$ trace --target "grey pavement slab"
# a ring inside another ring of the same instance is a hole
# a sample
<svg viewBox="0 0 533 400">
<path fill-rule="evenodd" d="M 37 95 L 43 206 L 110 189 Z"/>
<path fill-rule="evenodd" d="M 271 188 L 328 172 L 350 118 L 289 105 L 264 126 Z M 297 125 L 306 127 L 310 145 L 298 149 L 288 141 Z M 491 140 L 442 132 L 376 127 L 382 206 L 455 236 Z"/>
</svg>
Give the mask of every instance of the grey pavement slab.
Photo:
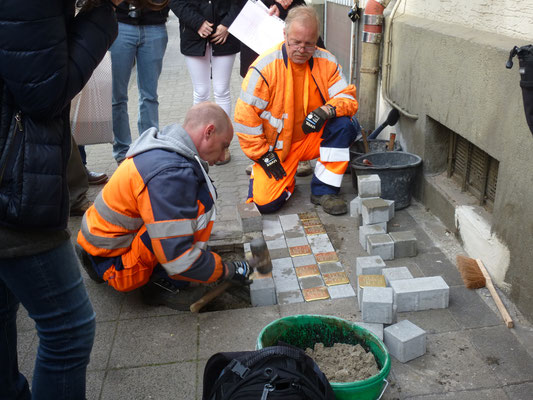
<svg viewBox="0 0 533 400">
<path fill-rule="evenodd" d="M 498 377 L 502 383 L 507 384 L 519 383 L 533 379 L 533 358 L 526 352 L 522 348 L 513 333 L 503 323 L 498 326 L 489 327 L 467 332 L 473 344 L 482 356 L 489 367 Z M 531 393 L 533 398 L 533 391 Z"/>
<path fill-rule="evenodd" d="M 196 372 L 196 362 L 186 362 L 163 365 L 159 365 L 145 366 L 137 368 L 118 369 L 109 371 L 103 387 L 101 399 L 106 400 L 154 399 L 163 400 L 179 400 L 193 399 L 197 397 Z"/>
<path fill-rule="evenodd" d="M 257 338 L 262 328 L 274 320 L 280 317 L 277 307 L 261 307 L 260 309 L 254 308 L 231 310 L 219 313 L 204 313 L 199 315 L 198 359 L 207 359 L 216 352 L 225 351 L 233 351 L 254 350 Z M 196 352 L 196 345 L 194 348 Z"/>
<path fill-rule="evenodd" d="M 188 314 L 127 320 L 120 321 L 117 327 L 109 362 L 109 368 L 118 368 L 168 363 L 196 359 L 197 325 L 197 315 L 189 313 Z"/>
<path fill-rule="evenodd" d="M 490 309 L 474 290 L 470 290 L 463 286 L 459 286 L 455 287 L 450 287 L 450 300 L 448 309 L 461 328 L 477 328 L 496 325 L 502 323 L 501 317 L 490 310 Z"/>
<path fill-rule="evenodd" d="M 402 395 L 406 398 L 417 395 L 440 394 L 452 391 L 492 388 L 498 387 L 499 383 L 497 376 L 486 363 L 483 357 L 475 348 L 471 341 L 464 335 L 453 332 L 449 333 L 427 335 L 427 343 L 426 354 L 405 364 L 392 359 L 392 368 L 397 381 L 401 382 Z"/>
</svg>

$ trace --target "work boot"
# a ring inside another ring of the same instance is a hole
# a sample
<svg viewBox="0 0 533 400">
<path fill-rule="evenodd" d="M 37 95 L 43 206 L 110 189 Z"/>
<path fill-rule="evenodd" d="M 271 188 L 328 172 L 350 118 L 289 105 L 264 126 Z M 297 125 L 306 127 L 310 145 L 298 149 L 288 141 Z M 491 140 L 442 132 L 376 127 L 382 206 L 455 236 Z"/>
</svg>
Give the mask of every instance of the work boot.
<svg viewBox="0 0 533 400">
<path fill-rule="evenodd" d="M 246 167 L 245 171 L 247 175 L 251 175 L 253 167 L 253 164 L 250 164 L 250 165 Z"/>
<path fill-rule="evenodd" d="M 104 173 L 98 173 L 88 170 L 85 166 L 86 175 L 87 173 L 88 181 L 89 185 L 98 185 L 106 183 L 108 179 L 108 176 Z"/>
<path fill-rule="evenodd" d="M 324 211 L 325 212 L 332 215 L 339 215 L 347 213 L 347 204 L 345 200 L 341 198 L 338 194 L 334 194 L 316 195 L 311 194 L 311 202 L 317 205 L 321 205 Z"/>
<path fill-rule="evenodd" d="M 296 176 L 301 177 L 309 176 L 313 173 L 313 169 L 310 164 L 310 161 L 302 161 L 298 163 L 298 165 L 296 175 Z"/>
<path fill-rule="evenodd" d="M 87 273 L 90 278 L 95 282 L 100 284 L 106 282 L 101 278 L 99 277 L 93 267 L 90 259 L 87 252 L 77 243 L 75 245 L 75 250 L 81 265 Z"/>
<path fill-rule="evenodd" d="M 188 286 L 178 289 L 167 280 L 163 279 L 157 279 L 149 282 L 140 288 L 141 298 L 144 303 L 148 305 L 157 306 L 162 305 L 178 311 L 189 311 L 191 304 L 199 300 L 207 291 L 208 287 L 203 285 L 197 286 Z"/>
</svg>

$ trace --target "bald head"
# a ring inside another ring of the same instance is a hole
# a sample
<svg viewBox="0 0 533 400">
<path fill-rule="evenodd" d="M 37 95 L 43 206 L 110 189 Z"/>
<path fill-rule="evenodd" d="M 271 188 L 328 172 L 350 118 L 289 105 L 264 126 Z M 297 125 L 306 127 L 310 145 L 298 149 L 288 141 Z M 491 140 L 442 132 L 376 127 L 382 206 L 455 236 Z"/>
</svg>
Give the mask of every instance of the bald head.
<svg viewBox="0 0 533 400">
<path fill-rule="evenodd" d="M 183 127 L 190 136 L 198 151 L 200 157 L 211 165 L 218 161 L 222 161 L 224 158 L 225 149 L 228 148 L 233 137 L 233 128 L 231 120 L 222 108 L 216 104 L 211 102 L 204 102 L 195 105 L 189 109 L 185 117 Z"/>
</svg>

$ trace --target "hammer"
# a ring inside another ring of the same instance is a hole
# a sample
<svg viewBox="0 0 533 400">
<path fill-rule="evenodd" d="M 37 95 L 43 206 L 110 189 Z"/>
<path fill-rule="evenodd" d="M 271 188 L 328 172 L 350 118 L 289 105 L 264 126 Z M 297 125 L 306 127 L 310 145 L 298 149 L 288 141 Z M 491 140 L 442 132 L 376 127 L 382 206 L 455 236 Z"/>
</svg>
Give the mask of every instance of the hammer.
<svg viewBox="0 0 533 400">
<path fill-rule="evenodd" d="M 250 266 L 252 272 L 256 271 L 261 274 L 269 274 L 272 270 L 272 264 L 269 252 L 265 240 L 262 238 L 255 238 L 250 244 L 251 256 L 246 259 Z M 220 284 L 205 294 L 202 298 L 191 304 L 190 309 L 191 312 L 195 313 L 199 312 L 202 308 L 215 298 L 219 296 L 223 293 L 230 287 L 234 285 L 234 283 L 230 281 L 225 281 Z"/>
</svg>

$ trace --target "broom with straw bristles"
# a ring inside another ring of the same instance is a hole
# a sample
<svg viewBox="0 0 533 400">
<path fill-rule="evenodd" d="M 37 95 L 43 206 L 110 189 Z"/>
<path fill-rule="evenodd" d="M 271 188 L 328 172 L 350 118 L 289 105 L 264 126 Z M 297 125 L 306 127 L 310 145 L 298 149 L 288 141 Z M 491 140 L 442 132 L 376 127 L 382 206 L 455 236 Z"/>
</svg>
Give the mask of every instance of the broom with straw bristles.
<svg viewBox="0 0 533 400">
<path fill-rule="evenodd" d="M 489 274 L 481 260 L 475 259 L 460 255 L 458 255 L 456 259 L 458 269 L 467 288 L 472 289 L 478 289 L 486 286 L 491 294 L 496 305 L 507 327 L 510 328 L 514 327 L 513 321 L 495 289 Z"/>
</svg>

